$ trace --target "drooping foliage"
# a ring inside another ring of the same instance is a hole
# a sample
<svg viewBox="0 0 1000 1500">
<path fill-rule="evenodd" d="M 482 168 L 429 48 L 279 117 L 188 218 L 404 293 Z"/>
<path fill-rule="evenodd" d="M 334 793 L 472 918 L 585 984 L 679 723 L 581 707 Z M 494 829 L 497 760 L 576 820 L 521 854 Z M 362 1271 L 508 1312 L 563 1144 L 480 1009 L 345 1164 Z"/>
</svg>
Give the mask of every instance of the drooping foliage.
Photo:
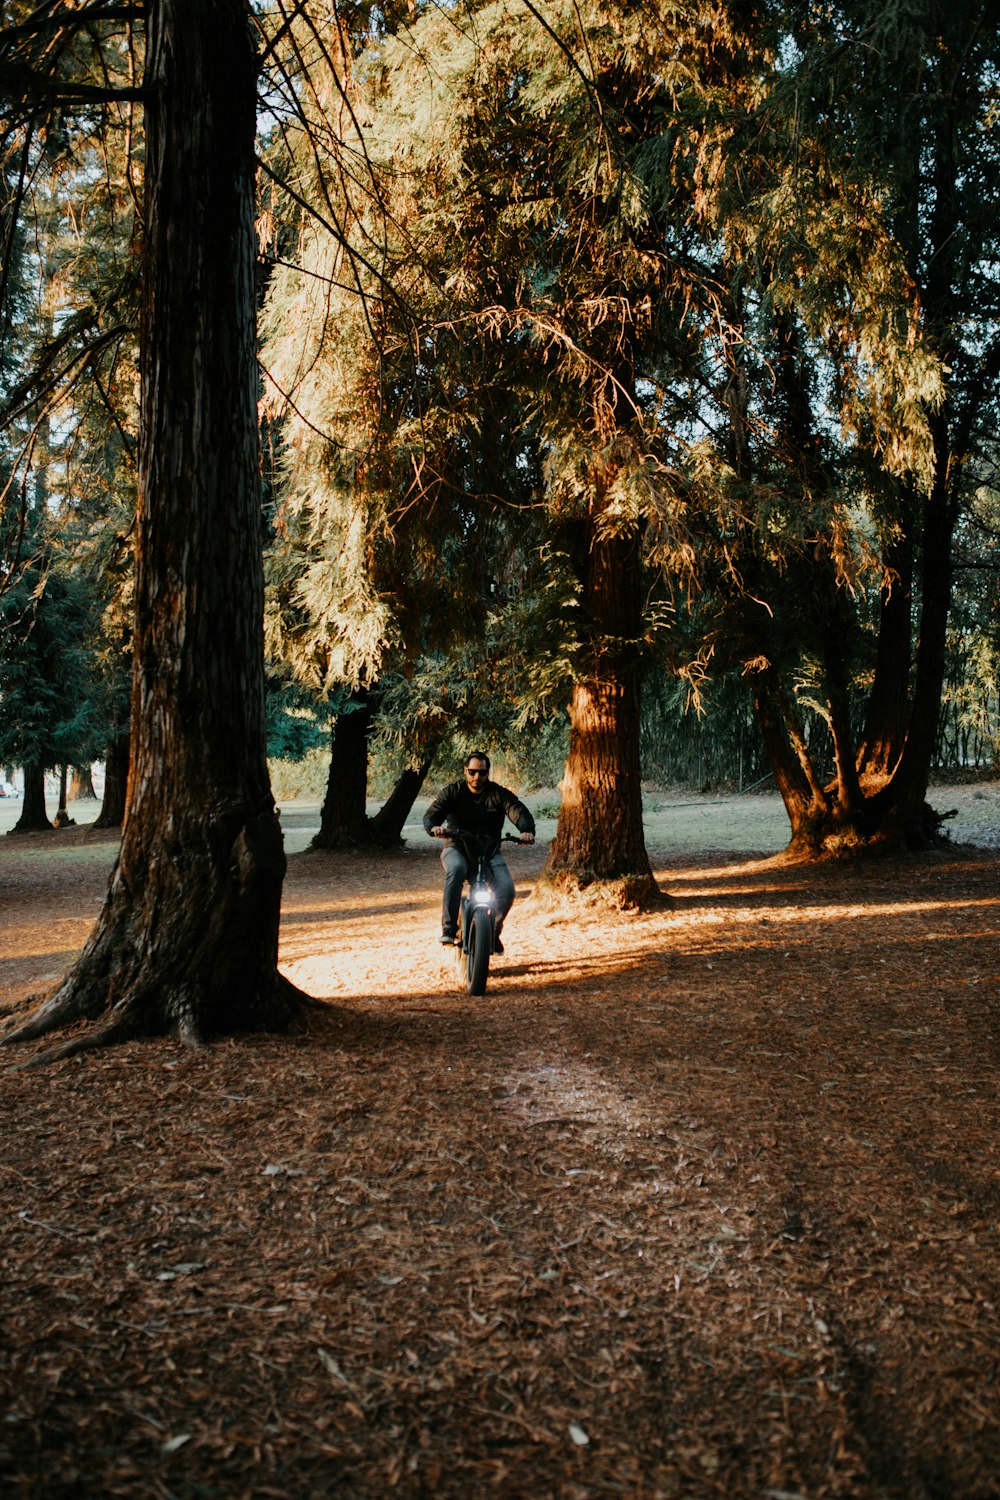
<svg viewBox="0 0 1000 1500">
<path fill-rule="evenodd" d="M 344 12 L 343 29 L 327 45 L 270 141 L 268 170 L 274 178 L 262 227 L 273 264 L 262 323 L 265 400 L 275 479 L 274 537 L 268 555 L 268 642 L 271 655 L 302 684 L 337 698 L 345 688 L 362 695 L 384 748 L 393 741 L 412 790 L 449 733 L 487 729 L 515 716 L 516 683 L 505 676 L 495 622 L 522 588 L 531 560 L 529 536 L 535 462 L 531 437 L 507 425 L 499 389 L 484 411 L 463 388 L 484 378 L 435 359 L 429 344 L 415 360 L 387 349 L 384 336 L 394 324 L 404 340 L 418 340 L 421 310 L 406 287 L 395 289 L 384 256 L 382 221 L 394 195 L 372 155 L 364 120 L 371 107 L 355 75 L 351 44 L 361 45 L 356 12 Z M 335 779 L 343 774 L 363 788 L 363 768 L 347 768 L 347 740 L 363 758 L 369 741 L 335 722 L 330 799 L 337 801 Z M 313 37 L 307 18 L 301 19 L 288 44 L 298 57 Z M 356 841 L 365 798 L 354 794 L 350 840 Z"/>
<path fill-rule="evenodd" d="M 650 446 L 660 440 L 651 398 L 643 405 L 636 386 L 665 317 L 677 322 L 667 290 L 679 295 L 685 276 L 658 242 L 641 182 L 628 158 L 637 134 L 629 110 L 647 111 L 662 85 L 645 81 L 652 55 L 638 10 L 617 35 L 598 13 L 553 8 L 544 26 L 533 13 L 488 5 L 427 15 L 365 60 L 370 124 L 364 134 L 365 161 L 375 184 L 356 220 L 356 290 L 335 295 L 336 314 L 322 319 L 325 354 L 306 363 L 325 393 L 325 431 L 354 429 L 365 472 L 353 468 L 342 490 L 350 504 L 378 494 L 383 516 L 412 517 L 451 583 L 446 622 L 461 620 L 467 602 L 491 605 L 488 632 L 513 644 L 509 655 L 530 699 L 546 703 L 559 691 L 579 693 L 575 775 L 602 739 L 578 796 L 567 798 L 565 864 L 602 874 L 648 875 L 638 803 L 637 682 L 642 635 L 638 529 L 654 492 L 662 525 L 671 505 Z M 605 100 L 605 124 L 594 127 L 594 88 L 574 60 L 576 29 L 584 26 Z M 502 558 L 515 591 L 483 586 L 481 558 Z M 584 820 L 602 831 L 582 850 Z M 394 554 L 412 560 L 393 524 Z M 606 808 L 583 810 L 594 797 L 610 799 Z"/>
<path fill-rule="evenodd" d="M 791 817 L 794 840 L 804 848 L 921 840 L 935 827 L 922 808 L 935 741 L 946 652 L 953 533 L 972 498 L 997 402 L 996 283 L 997 196 L 996 37 L 976 4 L 929 10 L 856 4 L 800 17 L 770 98 L 756 116 L 760 135 L 731 158 L 717 195 L 727 298 L 724 322 L 732 348 L 724 400 L 715 407 L 730 449 L 723 484 L 712 487 L 728 496 L 699 545 L 720 595 L 716 647 L 722 660 L 740 662 L 753 684 L 766 743 Z M 827 733 L 807 744 L 804 710 L 823 720 Z"/>
<path fill-rule="evenodd" d="M 281 4 L 258 9 L 266 109 L 257 236 L 267 277 L 262 386 L 270 504 L 268 639 L 274 662 L 311 692 L 364 691 L 408 766 L 476 721 L 499 738 L 531 716 L 570 710 L 570 758 L 554 866 L 577 873 L 647 877 L 638 794 L 644 733 L 667 733 L 678 702 L 701 703 L 738 737 L 748 694 L 802 849 L 918 839 L 933 830 L 922 810 L 929 766 L 946 730 L 953 761 L 987 744 L 996 695 L 988 582 L 996 563 L 997 282 L 997 38 L 982 4 L 843 4 L 467 3 L 449 9 Z M 10 539 L 41 467 L 75 536 L 72 558 L 120 558 L 131 515 L 134 366 L 136 123 L 142 31 L 110 14 L 72 27 L 27 5 L 12 8 L 0 41 L 6 66 L 44 57 L 38 76 L 65 99 L 51 112 L 34 82 L 3 127 L 4 330 L 2 463 Z M 106 601 L 111 637 L 125 648 L 127 588 Z M 641 676 L 654 684 L 643 730 L 638 707 Z"/>
<path fill-rule="evenodd" d="M 485 515 L 510 519 L 511 477 L 524 479 L 514 512 L 524 562 L 517 595 L 491 614 L 495 634 L 517 613 L 522 707 L 571 694 L 570 758 L 554 867 L 642 875 L 637 679 L 655 644 L 695 690 L 715 672 L 743 671 L 752 687 L 766 745 L 802 846 L 912 837 L 919 829 L 945 641 L 941 603 L 952 519 L 938 525 L 947 415 L 955 393 L 934 236 L 952 180 L 938 162 L 962 154 L 961 208 L 989 202 L 996 189 L 987 81 L 992 55 L 972 7 L 957 7 L 943 30 L 905 8 L 688 5 L 470 5 L 426 14 L 358 50 L 340 100 L 335 227 L 302 217 L 298 266 L 272 285 L 267 360 L 288 453 L 285 600 L 295 602 L 301 640 L 338 640 L 337 674 L 355 675 L 394 639 L 411 661 L 431 643 L 399 584 L 450 575 L 449 623 L 485 596 L 482 579 L 466 573 L 471 500 L 479 539 Z M 985 255 L 972 258 L 962 298 L 990 297 Z M 921 605 L 920 654 L 913 667 L 912 602 Z M 967 245 L 988 232 L 983 212 L 969 218 Z M 987 317 L 968 341 L 986 348 Z M 875 103 L 891 84 L 897 111 Z M 976 367 L 989 386 L 990 357 Z"/>
</svg>

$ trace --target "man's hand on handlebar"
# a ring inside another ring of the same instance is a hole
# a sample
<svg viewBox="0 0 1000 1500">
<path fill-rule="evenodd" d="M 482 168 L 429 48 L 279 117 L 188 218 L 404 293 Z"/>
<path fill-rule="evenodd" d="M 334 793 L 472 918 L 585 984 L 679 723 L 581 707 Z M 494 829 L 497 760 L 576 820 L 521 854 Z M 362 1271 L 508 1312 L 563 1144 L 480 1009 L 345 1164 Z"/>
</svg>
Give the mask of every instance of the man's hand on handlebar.
<svg viewBox="0 0 1000 1500">
<path fill-rule="evenodd" d="M 454 837 L 459 833 L 455 828 L 444 825 L 437 825 L 430 829 L 431 836 L 437 838 L 445 838 Z M 532 845 L 535 841 L 535 833 L 523 833 L 519 831 L 517 837 L 509 835 L 505 836 L 510 841 L 519 843 L 523 845 Z"/>
</svg>

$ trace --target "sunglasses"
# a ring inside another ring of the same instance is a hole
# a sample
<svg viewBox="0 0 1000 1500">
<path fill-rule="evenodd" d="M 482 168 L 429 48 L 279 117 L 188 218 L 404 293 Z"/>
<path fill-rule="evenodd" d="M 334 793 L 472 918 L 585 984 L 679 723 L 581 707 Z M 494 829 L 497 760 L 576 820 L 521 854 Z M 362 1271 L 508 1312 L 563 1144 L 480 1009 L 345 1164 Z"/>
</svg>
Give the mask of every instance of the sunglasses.
<svg viewBox="0 0 1000 1500">
<path fill-rule="evenodd" d="M 466 775 L 473 777 L 484 777 L 488 775 L 488 771 L 481 769 L 474 769 L 466 768 Z"/>
</svg>

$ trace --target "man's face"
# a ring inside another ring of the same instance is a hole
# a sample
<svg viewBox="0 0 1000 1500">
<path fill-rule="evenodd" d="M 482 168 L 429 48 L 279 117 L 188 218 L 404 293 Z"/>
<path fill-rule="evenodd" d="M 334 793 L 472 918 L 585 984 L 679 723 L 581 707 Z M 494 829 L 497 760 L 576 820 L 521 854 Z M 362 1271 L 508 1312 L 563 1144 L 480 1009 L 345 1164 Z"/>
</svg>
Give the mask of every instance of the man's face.
<svg viewBox="0 0 1000 1500">
<path fill-rule="evenodd" d="M 488 764 L 480 758 L 472 758 L 466 766 L 464 771 L 466 784 L 473 795 L 479 795 L 485 788 L 488 777 Z"/>
</svg>

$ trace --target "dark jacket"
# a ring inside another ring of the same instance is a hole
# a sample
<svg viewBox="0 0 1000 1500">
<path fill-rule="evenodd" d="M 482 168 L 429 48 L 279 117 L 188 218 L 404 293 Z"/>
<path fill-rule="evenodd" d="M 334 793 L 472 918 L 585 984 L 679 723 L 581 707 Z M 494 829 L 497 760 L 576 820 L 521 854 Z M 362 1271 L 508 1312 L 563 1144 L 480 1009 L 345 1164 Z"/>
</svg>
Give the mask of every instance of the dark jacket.
<svg viewBox="0 0 1000 1500">
<path fill-rule="evenodd" d="M 470 832 L 488 834 L 499 838 L 503 827 L 505 817 L 509 817 L 520 832 L 535 834 L 535 823 L 529 809 L 509 790 L 487 778 L 485 788 L 478 794 L 473 796 L 464 779 L 447 784 L 434 799 L 424 816 L 423 823 L 427 832 L 449 820 L 460 828 Z"/>
</svg>

